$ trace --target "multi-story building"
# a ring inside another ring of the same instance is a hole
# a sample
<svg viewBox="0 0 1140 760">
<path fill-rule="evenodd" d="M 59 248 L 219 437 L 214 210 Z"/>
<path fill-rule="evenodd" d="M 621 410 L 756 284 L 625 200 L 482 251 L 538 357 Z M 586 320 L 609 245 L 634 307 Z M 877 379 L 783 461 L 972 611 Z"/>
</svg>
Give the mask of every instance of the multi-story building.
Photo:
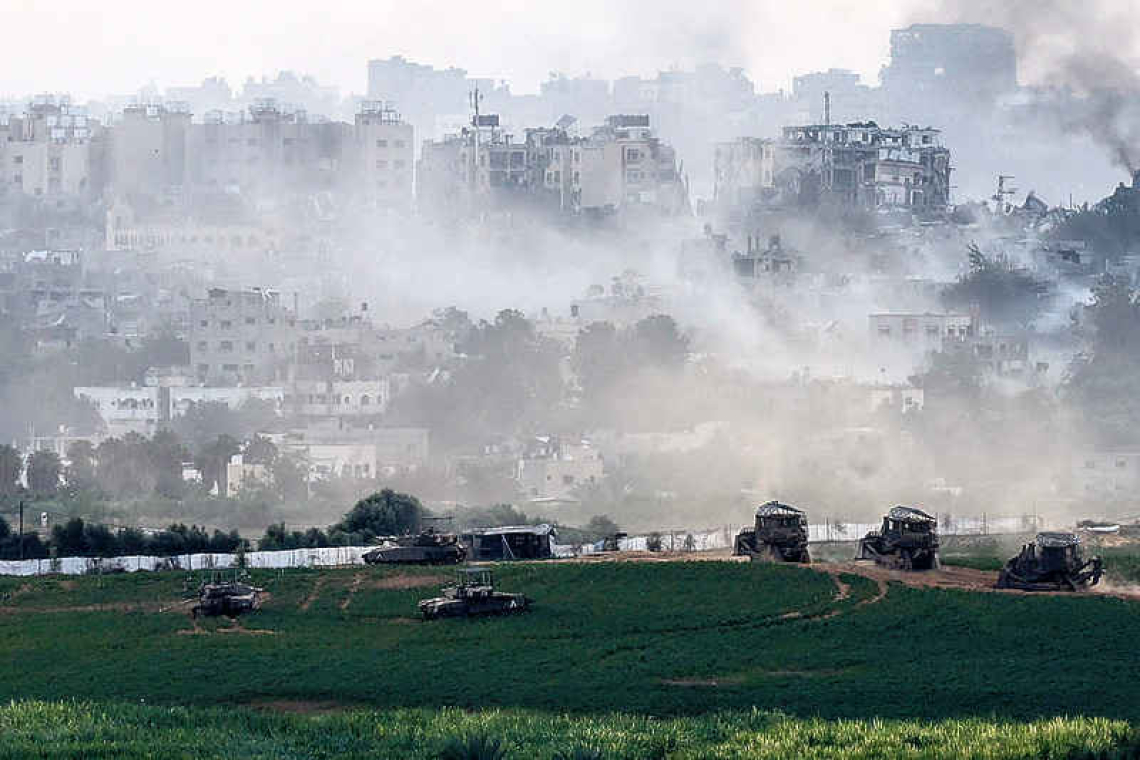
<svg viewBox="0 0 1140 760">
<path fill-rule="evenodd" d="M 785 127 L 781 138 L 773 141 L 744 138 L 717 146 L 715 199 L 729 208 L 767 203 L 809 205 L 832 203 L 873 208 L 898 208 L 922 212 L 945 209 L 949 203 L 950 151 L 940 144 L 940 130 L 908 126 L 892 129 L 880 127 L 874 122 L 856 122 L 847 124 L 825 124 Z"/>
<path fill-rule="evenodd" d="M 216 385 L 259 384 L 283 379 L 296 351 L 297 331 L 294 314 L 281 305 L 279 292 L 257 288 L 249 290 L 232 290 L 213 288 L 205 299 L 195 300 L 191 305 L 190 351 L 192 367 L 199 382 Z"/>
<path fill-rule="evenodd" d="M 165 105 L 134 105 L 126 107 L 111 130 L 109 157 L 109 175 L 112 193 L 125 198 L 155 198 L 182 188 L 187 183 L 187 136 L 190 129 L 191 116 L 188 105 L 181 103 L 169 103 Z"/>
<path fill-rule="evenodd" d="M 531 441 L 523 457 L 517 461 L 516 479 L 526 496 L 531 499 L 570 498 L 575 489 L 597 483 L 604 476 L 604 465 L 600 452 L 587 440 L 565 441 L 549 436 L 539 436 Z"/>
<path fill-rule="evenodd" d="M 354 156 L 347 164 L 355 169 L 355 190 L 361 197 L 378 205 L 388 207 L 406 207 L 412 202 L 414 161 L 414 128 L 403 120 L 390 104 L 378 101 L 365 101 L 356 115 L 354 135 Z"/>
<path fill-rule="evenodd" d="M 975 24 L 916 24 L 909 27 L 891 31 L 891 63 L 883 69 L 881 78 L 888 102 L 897 110 L 911 108 L 950 108 L 967 100 L 992 104 L 998 97 L 1017 89 L 1016 53 L 1012 35 L 1007 30 Z"/>
<path fill-rule="evenodd" d="M 352 126 L 343 123 L 309 119 L 304 111 L 287 111 L 271 98 L 255 102 L 247 113 L 229 114 L 215 112 L 204 114 L 202 124 L 192 124 L 189 132 L 190 178 L 195 186 L 206 189 L 233 191 L 255 195 L 275 195 L 333 189 L 340 175 L 345 144 L 351 141 Z"/>
<path fill-rule="evenodd" d="M 510 203 L 522 200 L 565 211 L 613 212 L 625 207 L 644 206 L 675 214 L 688 206 L 687 188 L 677 169 L 675 151 L 652 134 L 647 115 L 613 115 L 588 138 L 572 137 L 563 126 L 527 130 L 524 142 L 517 142 L 501 127 L 497 114 L 475 116 L 470 127 L 439 142 L 425 142 L 420 156 L 418 197 L 421 208 L 446 211 L 460 209 L 508 209 Z"/>
<path fill-rule="evenodd" d="M 38 96 L 21 115 L 0 115 L 0 193 L 38 197 L 92 197 L 101 190 L 104 147 L 100 126 L 88 117 L 85 109 L 73 105 L 65 98 Z"/>
</svg>

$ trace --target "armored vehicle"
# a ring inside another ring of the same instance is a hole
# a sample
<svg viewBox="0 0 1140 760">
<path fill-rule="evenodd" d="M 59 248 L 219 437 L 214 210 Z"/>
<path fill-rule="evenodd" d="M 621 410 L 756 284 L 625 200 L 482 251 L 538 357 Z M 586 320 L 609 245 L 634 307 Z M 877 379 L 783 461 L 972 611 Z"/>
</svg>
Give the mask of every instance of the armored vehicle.
<svg viewBox="0 0 1140 760">
<path fill-rule="evenodd" d="M 237 581 L 219 581 L 201 583 L 198 592 L 198 602 L 192 607 L 191 612 L 194 617 L 224 615 L 232 618 L 249 611 L 256 610 L 260 605 L 260 596 L 262 589 Z"/>
<path fill-rule="evenodd" d="M 810 562 L 806 513 L 797 508 L 774 501 L 770 501 L 757 508 L 754 528 L 741 531 L 736 537 L 733 554 L 739 556 L 749 556 L 753 561 L 764 560 L 804 563 Z"/>
<path fill-rule="evenodd" d="M 443 617 L 463 617 L 504 614 L 525 611 L 531 603 L 525 595 L 495 591 L 492 571 L 480 568 L 466 568 L 457 571 L 457 584 L 442 589 L 442 596 L 419 601 L 418 607 L 425 621 Z"/>
<path fill-rule="evenodd" d="M 368 564 L 458 564 L 466 558 L 467 552 L 455 534 L 437 532 L 430 528 L 414 536 L 407 536 L 388 541 L 363 555 L 364 562 Z"/>
<path fill-rule="evenodd" d="M 1086 561 L 1082 558 L 1079 538 L 1072 533 L 1058 532 L 1039 532 L 1034 542 L 1024 545 L 1019 554 L 1008 561 L 998 577 L 996 587 L 1019 589 L 1031 591 L 1074 591 L 1094 585 L 1099 581 L 1102 574 L 1102 563 L 1100 557 L 1093 557 Z"/>
<path fill-rule="evenodd" d="M 884 518 L 880 530 L 869 532 L 860 542 L 858 559 L 872 559 L 878 564 L 892 569 L 911 570 L 926 570 L 938 567 L 938 539 L 934 517 L 916 508 L 903 506 L 892 507 Z"/>
</svg>

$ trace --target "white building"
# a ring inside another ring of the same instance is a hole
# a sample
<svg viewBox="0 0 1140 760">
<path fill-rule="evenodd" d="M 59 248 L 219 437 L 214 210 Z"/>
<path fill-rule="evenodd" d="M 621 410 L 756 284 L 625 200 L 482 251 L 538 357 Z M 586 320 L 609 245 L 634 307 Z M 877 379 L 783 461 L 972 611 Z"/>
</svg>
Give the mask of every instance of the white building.
<svg viewBox="0 0 1140 760">
<path fill-rule="evenodd" d="M 102 419 L 109 436 L 120 437 L 131 432 L 150 437 L 156 431 L 161 420 L 165 419 L 162 401 L 164 388 L 128 386 L 124 387 L 105 386 L 101 387 L 74 387 L 75 398 L 89 402 Z"/>
<path fill-rule="evenodd" d="M 600 453 L 589 441 L 583 440 L 564 442 L 554 437 L 541 436 L 534 439 L 523 457 L 518 460 L 516 471 L 516 480 L 529 499 L 553 499 L 569 498 L 577 487 L 597 483 L 604 476 L 604 464 Z"/>
</svg>

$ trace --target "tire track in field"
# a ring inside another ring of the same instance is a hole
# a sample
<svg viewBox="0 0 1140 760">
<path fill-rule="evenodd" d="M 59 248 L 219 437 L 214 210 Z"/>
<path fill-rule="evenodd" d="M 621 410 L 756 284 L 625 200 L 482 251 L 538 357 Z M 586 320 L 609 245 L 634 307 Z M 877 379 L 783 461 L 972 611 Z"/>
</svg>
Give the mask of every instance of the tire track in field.
<svg viewBox="0 0 1140 760">
<path fill-rule="evenodd" d="M 319 598 L 321 590 L 327 579 L 326 574 L 320 574 L 317 578 L 309 594 L 299 607 L 299 611 L 304 612 L 308 610 L 315 601 Z"/>
<path fill-rule="evenodd" d="M 363 582 L 365 576 L 361 573 L 355 573 L 348 589 L 347 596 L 341 602 L 339 607 L 342 611 L 347 610 L 356 594 Z"/>
</svg>

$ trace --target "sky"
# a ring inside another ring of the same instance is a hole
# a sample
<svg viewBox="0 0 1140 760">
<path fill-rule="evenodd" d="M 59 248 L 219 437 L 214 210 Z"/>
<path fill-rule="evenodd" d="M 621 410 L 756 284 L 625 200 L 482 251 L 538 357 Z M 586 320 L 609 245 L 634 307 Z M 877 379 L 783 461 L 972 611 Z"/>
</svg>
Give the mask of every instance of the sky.
<svg viewBox="0 0 1140 760">
<path fill-rule="evenodd" d="M 178 3 L 165 0 L 0 0 L 0 27 L 5 28 L 5 65 L 0 68 L 0 97 L 17 97 L 39 92 L 69 92 L 78 99 L 133 93 L 151 80 L 161 88 L 199 83 L 205 76 L 222 75 L 235 87 L 249 76 L 273 75 L 282 68 L 307 73 L 347 94 L 366 90 L 366 60 L 399 54 L 419 62 L 463 67 L 474 75 L 507 79 L 516 93 L 534 92 L 551 71 L 609 78 L 707 62 L 743 67 L 762 92 L 790 87 L 793 75 L 830 67 L 854 69 L 873 85 L 889 52 L 889 29 L 910 23 L 928 0 L 801 0 L 797 1 L 729 0 L 698 3 L 673 0 L 577 0 L 572 3 L 541 0 L 501 0 L 497 3 L 333 0 L 318 3 L 289 0 L 198 0 Z"/>
</svg>

